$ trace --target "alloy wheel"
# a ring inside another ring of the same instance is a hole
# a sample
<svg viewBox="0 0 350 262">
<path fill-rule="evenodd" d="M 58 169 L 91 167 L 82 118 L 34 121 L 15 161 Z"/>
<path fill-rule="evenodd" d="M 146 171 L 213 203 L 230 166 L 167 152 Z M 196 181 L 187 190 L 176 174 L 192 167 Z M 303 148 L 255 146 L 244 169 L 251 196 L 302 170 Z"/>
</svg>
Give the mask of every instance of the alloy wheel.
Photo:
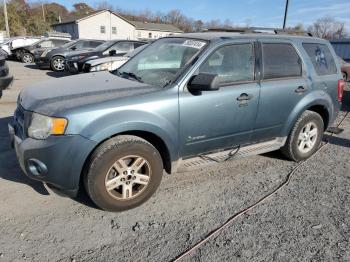
<svg viewBox="0 0 350 262">
<path fill-rule="evenodd" d="M 309 122 L 302 128 L 298 138 L 298 148 L 300 151 L 300 152 L 305 154 L 306 153 L 310 152 L 314 147 L 317 141 L 319 131 L 318 133 L 318 130 L 317 125 L 313 122 Z"/>
</svg>

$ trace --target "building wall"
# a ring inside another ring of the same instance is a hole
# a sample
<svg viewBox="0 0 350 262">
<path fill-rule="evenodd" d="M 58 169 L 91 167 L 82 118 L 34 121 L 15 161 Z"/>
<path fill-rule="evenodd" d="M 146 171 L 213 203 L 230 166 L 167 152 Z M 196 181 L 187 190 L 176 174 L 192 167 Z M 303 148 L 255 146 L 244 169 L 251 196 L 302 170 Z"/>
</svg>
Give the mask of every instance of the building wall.
<svg viewBox="0 0 350 262">
<path fill-rule="evenodd" d="M 67 24 L 55 25 L 53 29 L 58 32 L 69 33 L 71 35 L 72 39 L 76 39 L 80 37 L 79 36 L 78 25 L 75 23 L 69 23 Z"/>
<path fill-rule="evenodd" d="M 107 11 L 90 17 L 82 20 L 78 22 L 79 34 L 79 38 L 84 38 L 104 40 L 123 39 L 128 39 L 135 40 L 135 30 L 134 26 L 124 20 L 113 14 Z M 104 33 L 100 31 L 102 25 L 104 28 Z M 116 31 L 114 33 L 112 27 L 115 27 Z"/>
<path fill-rule="evenodd" d="M 137 30 L 136 31 L 136 38 L 139 39 L 157 39 L 163 37 L 164 37 L 171 35 L 176 35 L 180 33 L 167 32 L 159 31 L 139 30 L 141 29 Z"/>
</svg>

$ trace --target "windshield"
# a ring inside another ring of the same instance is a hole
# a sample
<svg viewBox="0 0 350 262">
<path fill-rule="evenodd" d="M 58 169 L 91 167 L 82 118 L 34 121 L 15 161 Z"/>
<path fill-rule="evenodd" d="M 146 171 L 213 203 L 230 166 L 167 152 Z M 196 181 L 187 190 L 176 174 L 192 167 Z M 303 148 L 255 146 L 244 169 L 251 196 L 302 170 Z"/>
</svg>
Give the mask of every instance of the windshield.
<svg viewBox="0 0 350 262">
<path fill-rule="evenodd" d="M 150 45 L 131 59 L 117 71 L 118 75 L 131 77 L 138 80 L 138 81 L 153 85 L 163 87 L 175 80 L 178 75 L 197 54 L 206 46 L 206 42 L 201 40 L 195 40 L 183 38 L 163 38 Z"/>
<path fill-rule="evenodd" d="M 136 48 L 136 49 L 130 51 L 123 56 L 128 57 L 130 58 L 134 56 L 140 52 L 148 46 L 150 44 L 145 44 L 141 46 Z"/>
<path fill-rule="evenodd" d="M 116 42 L 114 41 L 108 41 L 104 43 L 95 48 L 94 51 L 100 52 L 104 51 Z"/>
</svg>

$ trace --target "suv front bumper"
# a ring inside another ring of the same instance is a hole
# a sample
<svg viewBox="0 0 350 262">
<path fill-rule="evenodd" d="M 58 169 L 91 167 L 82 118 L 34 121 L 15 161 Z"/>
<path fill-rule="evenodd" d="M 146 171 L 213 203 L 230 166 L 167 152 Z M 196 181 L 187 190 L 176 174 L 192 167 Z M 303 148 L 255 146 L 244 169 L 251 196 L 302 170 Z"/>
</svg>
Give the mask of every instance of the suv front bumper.
<svg viewBox="0 0 350 262">
<path fill-rule="evenodd" d="M 26 175 L 32 179 L 38 180 L 48 184 L 59 190 L 66 195 L 73 197 L 78 193 L 81 176 L 85 162 L 91 152 L 97 144 L 95 142 L 78 135 L 52 136 L 45 140 L 38 140 L 30 138 L 21 139 L 20 137 L 16 135 L 16 123 L 11 123 L 8 127 L 9 129 L 11 145 L 14 149 L 21 168 Z"/>
</svg>

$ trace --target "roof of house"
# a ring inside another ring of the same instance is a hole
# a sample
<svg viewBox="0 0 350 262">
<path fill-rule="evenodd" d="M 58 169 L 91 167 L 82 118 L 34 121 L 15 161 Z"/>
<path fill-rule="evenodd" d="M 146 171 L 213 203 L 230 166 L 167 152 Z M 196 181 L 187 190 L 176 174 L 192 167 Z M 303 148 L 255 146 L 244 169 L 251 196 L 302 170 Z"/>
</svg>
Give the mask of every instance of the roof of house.
<svg viewBox="0 0 350 262">
<path fill-rule="evenodd" d="M 73 23 L 77 23 L 81 21 L 89 18 L 96 15 L 107 11 L 113 14 L 122 19 L 128 23 L 136 27 L 136 29 L 141 30 L 159 31 L 170 32 L 175 32 L 182 33 L 183 31 L 176 27 L 171 24 L 154 23 L 142 22 L 134 21 L 130 21 L 126 19 L 118 14 L 107 9 L 106 9 L 98 11 L 94 12 L 93 12 L 83 17 L 78 18 L 74 18 L 70 17 L 66 19 L 63 19 L 61 23 L 56 23 L 52 25 L 54 26 Z"/>
<path fill-rule="evenodd" d="M 183 31 L 171 24 L 154 23 L 144 22 L 135 21 L 131 21 L 129 22 L 135 26 L 137 30 L 145 30 L 156 31 L 175 32 L 182 33 Z"/>
</svg>

